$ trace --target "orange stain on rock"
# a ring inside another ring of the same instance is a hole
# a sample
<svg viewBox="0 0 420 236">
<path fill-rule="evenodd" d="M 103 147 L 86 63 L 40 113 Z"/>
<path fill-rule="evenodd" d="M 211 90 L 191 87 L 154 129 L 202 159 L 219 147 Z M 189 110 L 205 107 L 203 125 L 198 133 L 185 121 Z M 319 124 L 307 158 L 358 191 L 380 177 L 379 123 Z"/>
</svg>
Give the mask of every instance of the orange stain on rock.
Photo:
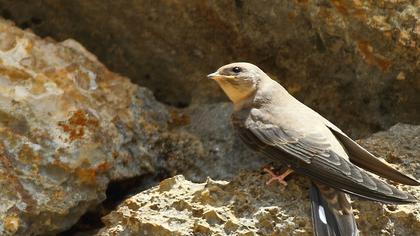
<svg viewBox="0 0 420 236">
<path fill-rule="evenodd" d="M 0 66 L 0 74 L 7 76 L 8 76 L 11 81 L 16 81 L 27 80 L 31 78 L 32 78 L 32 76 L 23 70 L 16 68 L 9 67 L 1 65 Z"/>
<path fill-rule="evenodd" d="M 344 16 L 350 16 L 354 17 L 359 20 L 365 20 L 367 19 L 367 15 L 362 3 L 359 1 L 349 1 L 331 0 L 331 2 L 340 14 Z"/>
<path fill-rule="evenodd" d="M 109 170 L 111 168 L 111 164 L 107 162 L 102 162 L 104 163 L 99 164 L 96 168 L 97 171 L 102 172 Z"/>
<path fill-rule="evenodd" d="M 62 128 L 64 132 L 68 133 L 70 141 L 73 141 L 81 138 L 84 136 L 86 127 L 92 128 L 96 128 L 99 126 L 99 122 L 95 119 L 88 116 L 83 110 L 79 110 L 73 113 L 73 114 L 67 122 L 59 122 L 58 125 Z"/>
<path fill-rule="evenodd" d="M 80 168 L 76 169 L 76 174 L 78 178 L 79 178 L 81 182 L 87 184 L 92 185 L 96 184 L 96 179 L 98 171 L 99 172 L 104 172 L 110 169 L 112 166 L 111 164 L 107 162 L 103 162 L 95 167 L 96 168 L 88 168 L 84 169 Z"/>
<path fill-rule="evenodd" d="M 82 138 L 84 134 L 84 130 L 83 127 L 72 127 L 72 126 L 61 123 L 59 123 L 59 126 L 61 126 L 64 132 L 68 133 L 70 141 L 74 141 L 74 140 Z"/>
<path fill-rule="evenodd" d="M 93 185 L 96 184 L 96 171 L 92 169 L 78 169 L 77 171 L 76 169 L 76 174 L 82 183 Z"/>
<path fill-rule="evenodd" d="M 39 164 L 41 159 L 40 155 L 37 154 L 33 152 L 32 148 L 30 148 L 28 144 L 23 144 L 21 149 L 19 152 L 19 158 L 22 162 L 23 163 L 28 164 L 32 163 L 33 164 Z"/>
<path fill-rule="evenodd" d="M 378 66 L 381 70 L 385 71 L 389 69 L 392 64 L 390 60 L 386 59 L 383 55 L 375 54 L 373 49 L 371 45 L 366 41 L 362 40 L 358 40 L 360 41 L 357 41 L 357 47 L 360 53 L 367 64 L 374 65 Z"/>
<path fill-rule="evenodd" d="M 339 12 L 344 15 L 348 15 L 349 13 L 347 8 L 342 4 L 343 2 L 339 0 L 331 0 L 331 1 L 337 10 Z"/>
<path fill-rule="evenodd" d="M 384 71 L 388 70 L 390 67 L 392 63 L 391 62 L 391 61 L 380 55 L 376 55 L 376 65 L 382 69 Z"/>
<path fill-rule="evenodd" d="M 84 111 L 80 110 L 77 110 L 69 120 L 69 122 L 71 125 L 88 126 L 93 126 L 97 127 L 99 123 L 96 119 L 89 119 Z"/>
<path fill-rule="evenodd" d="M 172 110 L 170 114 L 171 114 L 171 117 L 170 124 L 174 126 L 183 126 L 187 125 L 191 123 L 191 118 L 187 115 L 179 112 L 175 110 Z"/>
</svg>

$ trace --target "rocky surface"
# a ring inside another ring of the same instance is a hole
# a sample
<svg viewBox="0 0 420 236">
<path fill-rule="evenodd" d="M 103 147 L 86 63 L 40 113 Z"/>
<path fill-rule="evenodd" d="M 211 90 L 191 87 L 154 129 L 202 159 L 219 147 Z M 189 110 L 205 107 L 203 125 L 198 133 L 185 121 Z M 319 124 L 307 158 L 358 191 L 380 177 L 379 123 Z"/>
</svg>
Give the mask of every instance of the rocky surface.
<svg viewBox="0 0 420 236">
<path fill-rule="evenodd" d="M 0 19 L 0 222 L 0 235 L 27 235 L 53 233 L 71 227 L 86 210 L 95 206 L 105 199 L 105 193 L 108 183 L 112 181 L 154 172 L 152 161 L 158 157 L 151 149 L 154 141 L 159 138 L 159 129 L 166 129 L 169 116 L 165 107 L 155 101 L 150 91 L 133 85 L 129 80 L 108 71 L 96 58 L 75 41 L 69 40 L 59 43 L 49 40 L 43 40 L 29 32 L 25 32 Z"/>
<path fill-rule="evenodd" d="M 23 31 L 0 18 L 0 235 L 37 235 L 54 234 L 69 228 L 87 211 L 94 212 L 81 218 L 95 221 L 127 195 L 136 194 L 171 176 L 182 174 L 187 180 L 177 177 L 166 180 L 159 186 L 130 198 L 104 220 L 107 226 L 100 233 L 139 232 L 136 226 L 169 234 L 191 232 L 204 235 L 209 232 L 225 233 L 237 229 L 244 233 L 285 234 L 307 235 L 311 233 L 307 200 L 307 181 L 303 178 L 293 178 L 285 192 L 276 186 L 264 187 L 264 179 L 259 170 L 270 161 L 248 150 L 233 133 L 229 120 L 231 108 L 215 83 L 205 79 L 205 75 L 227 62 L 245 60 L 259 65 L 302 101 L 317 110 L 354 137 L 367 135 L 398 122 L 420 123 L 418 92 L 420 88 L 419 69 L 419 1 L 299 1 L 261 1 L 257 0 L 213 1 L 156 1 L 152 0 L 103 2 L 98 0 L 86 1 L 14 1 L 0 0 L 1 17 L 13 20 L 20 28 L 30 28 L 38 34 L 65 41 L 58 43 L 50 38 L 42 39 L 27 31 Z M 397 125 L 388 131 L 376 134 L 361 142 L 370 150 L 419 179 L 419 126 Z M 412 235 L 419 231 L 419 205 L 394 207 L 360 201 L 353 204 L 360 211 L 359 224 L 363 232 L 381 235 Z M 148 89 L 136 86 L 132 82 L 149 87 L 160 101 L 178 108 L 161 105 Z M 111 72 L 98 61 L 103 62 L 113 70 L 129 76 L 132 81 Z M 401 187 L 420 197 L 417 188 Z M 138 214 L 139 209 L 151 213 L 150 218 Z M 87 225 L 87 235 L 93 234 L 95 226 Z M 171 217 L 167 213 L 180 215 L 181 220 Z M 87 47 L 89 51 L 75 41 L 67 38 L 74 38 Z M 207 176 L 219 181 L 204 182 Z M 223 196 L 216 199 L 205 192 Z M 77 227 L 66 234 L 78 233 Z M 151 201 L 142 206 L 145 198 Z"/>
<path fill-rule="evenodd" d="M 249 61 L 260 66 L 280 81 L 301 100 L 322 113 L 353 136 L 367 136 L 374 131 L 383 130 L 398 122 L 420 124 L 420 113 L 414 111 L 420 106 L 417 95 L 420 88 L 420 69 L 418 57 L 420 44 L 419 1 L 414 0 L 348 1 L 326 0 L 263 1 L 259 0 L 202 1 L 148 0 L 135 1 L 131 0 L 107 2 L 96 0 L 51 1 L 47 0 L 36 1 L 26 0 L 16 1 L 0 0 L 0 12 L 3 17 L 15 21 L 20 27 L 33 29 L 40 36 L 51 36 L 59 40 L 74 38 L 83 44 L 113 70 L 128 76 L 141 85 L 151 88 L 160 101 L 182 107 L 191 104 L 205 104 L 226 99 L 214 82 L 206 81 L 204 76 L 223 64 L 234 61 Z"/>
<path fill-rule="evenodd" d="M 1 178 L 0 207 L 0 234 L 15 234 L 20 235 L 54 233 L 69 228 L 86 212 L 98 205 L 105 199 L 105 192 L 110 181 L 133 179 L 123 183 L 113 185 L 109 191 L 111 201 L 116 201 L 128 194 L 140 191 L 155 184 L 163 178 L 181 173 L 191 180 L 203 181 L 209 176 L 216 179 L 228 179 L 236 175 L 240 170 L 261 166 L 269 162 L 248 151 L 233 133 L 229 120 L 231 105 L 224 103 L 191 107 L 187 109 L 169 109 L 156 101 L 150 91 L 132 84 L 129 80 L 108 71 L 97 59 L 73 39 L 58 43 L 50 39 L 43 40 L 31 33 L 14 27 L 12 23 L 0 20 L 0 174 Z"/>
<path fill-rule="evenodd" d="M 193 183 L 188 181 L 182 176 L 177 176 L 162 181 L 159 185 L 125 200 L 118 208 L 102 219 L 106 226 L 97 235 L 105 236 L 128 235 L 285 235 L 312 235 L 312 230 L 308 192 L 308 181 L 303 177 L 294 175 L 288 182 L 288 186 L 283 189 L 276 184 L 265 187 L 265 181 L 269 178 L 260 172 L 248 170 L 240 173 L 229 182 L 209 180 L 203 183 Z M 420 230 L 420 204 L 396 206 L 377 203 L 358 199 L 353 197 L 356 217 L 362 235 L 416 235 Z M 420 155 L 420 126 L 398 124 L 388 131 L 378 133 L 367 139 L 360 141 L 366 148 L 383 157 L 402 171 L 411 174 L 419 180 L 420 163 L 418 159 Z M 420 200 L 420 191 L 419 187 L 397 186 L 411 193 Z"/>
<path fill-rule="evenodd" d="M 170 176 L 178 174 L 183 174 L 187 179 L 200 182 L 205 181 L 207 177 L 220 180 L 228 180 L 237 175 L 241 170 L 258 168 L 271 162 L 269 159 L 261 156 L 261 155 L 248 149 L 234 132 L 230 119 L 232 108 L 231 103 L 216 103 L 197 106 L 192 106 L 187 109 L 177 110 L 172 111 L 170 130 L 167 134 L 161 150 L 165 150 L 167 158 L 165 169 L 170 170 Z"/>
<path fill-rule="evenodd" d="M 306 181 L 302 178 L 290 181 L 287 190 L 283 190 L 277 185 L 265 186 L 264 177 L 258 172 L 250 172 L 240 174 L 230 182 L 209 180 L 203 183 L 192 183 L 180 175 L 164 180 L 157 186 L 132 197 L 124 201 L 117 210 L 103 218 L 106 225 L 97 235 L 103 236 L 130 235 L 241 235 L 311 235 L 310 211 L 306 186 Z"/>
<path fill-rule="evenodd" d="M 366 139 L 361 140 L 360 143 L 374 154 L 382 157 L 389 163 L 398 169 L 413 176 L 418 180 L 420 179 L 420 126 L 416 126 L 403 124 L 397 124 L 387 131 L 377 133 Z M 398 235 L 402 236 L 409 235 L 417 235 L 420 230 L 420 203 L 413 205 L 401 205 L 403 206 L 387 205 L 383 206 L 382 204 L 363 201 L 355 201 L 354 206 L 360 211 L 359 216 L 359 222 L 363 235 Z M 411 193 L 418 199 L 420 199 L 420 187 L 416 187 L 400 186 L 400 188 Z"/>
</svg>

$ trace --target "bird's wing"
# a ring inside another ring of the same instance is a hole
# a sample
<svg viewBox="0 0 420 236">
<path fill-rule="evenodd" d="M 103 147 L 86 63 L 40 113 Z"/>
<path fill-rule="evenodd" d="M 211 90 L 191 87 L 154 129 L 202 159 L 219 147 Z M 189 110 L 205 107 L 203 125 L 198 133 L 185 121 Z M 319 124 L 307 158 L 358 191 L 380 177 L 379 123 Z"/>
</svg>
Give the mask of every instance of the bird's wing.
<svg viewBox="0 0 420 236">
<path fill-rule="evenodd" d="M 312 218 L 314 229 L 314 235 L 319 236 L 358 236 L 359 232 L 357 226 L 352 210 L 351 204 L 347 198 L 345 193 L 336 190 L 327 186 L 317 183 L 311 182 L 310 193 Z"/>
<path fill-rule="evenodd" d="M 237 122 L 233 122 L 234 125 L 244 142 L 272 158 L 290 164 L 295 171 L 308 176 L 322 183 L 345 192 L 369 199 L 379 201 L 391 203 L 405 203 L 416 202 L 415 198 L 381 181 L 354 165 L 332 150 L 330 142 L 323 134 L 313 132 L 306 134 L 303 132 L 297 132 L 293 130 L 286 130 L 278 125 L 265 123 L 257 119 L 248 118 L 245 123 Z"/>
<path fill-rule="evenodd" d="M 350 138 L 346 134 L 333 124 L 324 118 L 323 119 L 325 124 L 341 142 L 347 151 L 349 155 L 351 162 L 362 168 L 372 172 L 378 175 L 383 177 L 403 184 L 419 186 L 420 182 L 402 173 L 383 162 Z"/>
</svg>

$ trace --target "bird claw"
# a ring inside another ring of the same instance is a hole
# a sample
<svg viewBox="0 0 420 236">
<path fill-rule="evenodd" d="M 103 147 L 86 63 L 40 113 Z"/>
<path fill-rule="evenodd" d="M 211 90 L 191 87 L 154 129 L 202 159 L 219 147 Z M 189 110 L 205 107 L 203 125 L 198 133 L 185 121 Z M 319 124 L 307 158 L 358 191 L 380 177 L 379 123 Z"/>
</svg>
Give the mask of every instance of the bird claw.
<svg viewBox="0 0 420 236">
<path fill-rule="evenodd" d="M 288 169 L 283 173 L 281 175 L 277 175 L 269 169 L 268 168 L 264 168 L 263 171 L 268 173 L 272 177 L 265 183 L 268 185 L 272 183 L 274 181 L 278 181 L 281 185 L 286 186 L 287 186 L 287 182 L 283 179 L 285 178 L 294 171 L 292 169 Z"/>
</svg>

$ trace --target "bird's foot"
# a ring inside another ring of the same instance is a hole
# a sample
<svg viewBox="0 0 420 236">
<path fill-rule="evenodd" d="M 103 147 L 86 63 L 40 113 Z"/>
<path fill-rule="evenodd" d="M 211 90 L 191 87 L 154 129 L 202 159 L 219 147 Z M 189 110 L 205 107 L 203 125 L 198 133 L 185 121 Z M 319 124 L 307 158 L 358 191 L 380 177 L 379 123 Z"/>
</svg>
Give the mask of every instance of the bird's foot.
<svg viewBox="0 0 420 236">
<path fill-rule="evenodd" d="M 284 179 L 290 174 L 294 172 L 292 169 L 288 169 L 280 175 L 276 175 L 274 172 L 267 168 L 264 168 L 263 171 L 267 172 L 272 177 L 265 183 L 268 185 L 274 181 L 278 181 L 281 185 L 286 186 L 287 186 L 287 182 Z"/>
</svg>

